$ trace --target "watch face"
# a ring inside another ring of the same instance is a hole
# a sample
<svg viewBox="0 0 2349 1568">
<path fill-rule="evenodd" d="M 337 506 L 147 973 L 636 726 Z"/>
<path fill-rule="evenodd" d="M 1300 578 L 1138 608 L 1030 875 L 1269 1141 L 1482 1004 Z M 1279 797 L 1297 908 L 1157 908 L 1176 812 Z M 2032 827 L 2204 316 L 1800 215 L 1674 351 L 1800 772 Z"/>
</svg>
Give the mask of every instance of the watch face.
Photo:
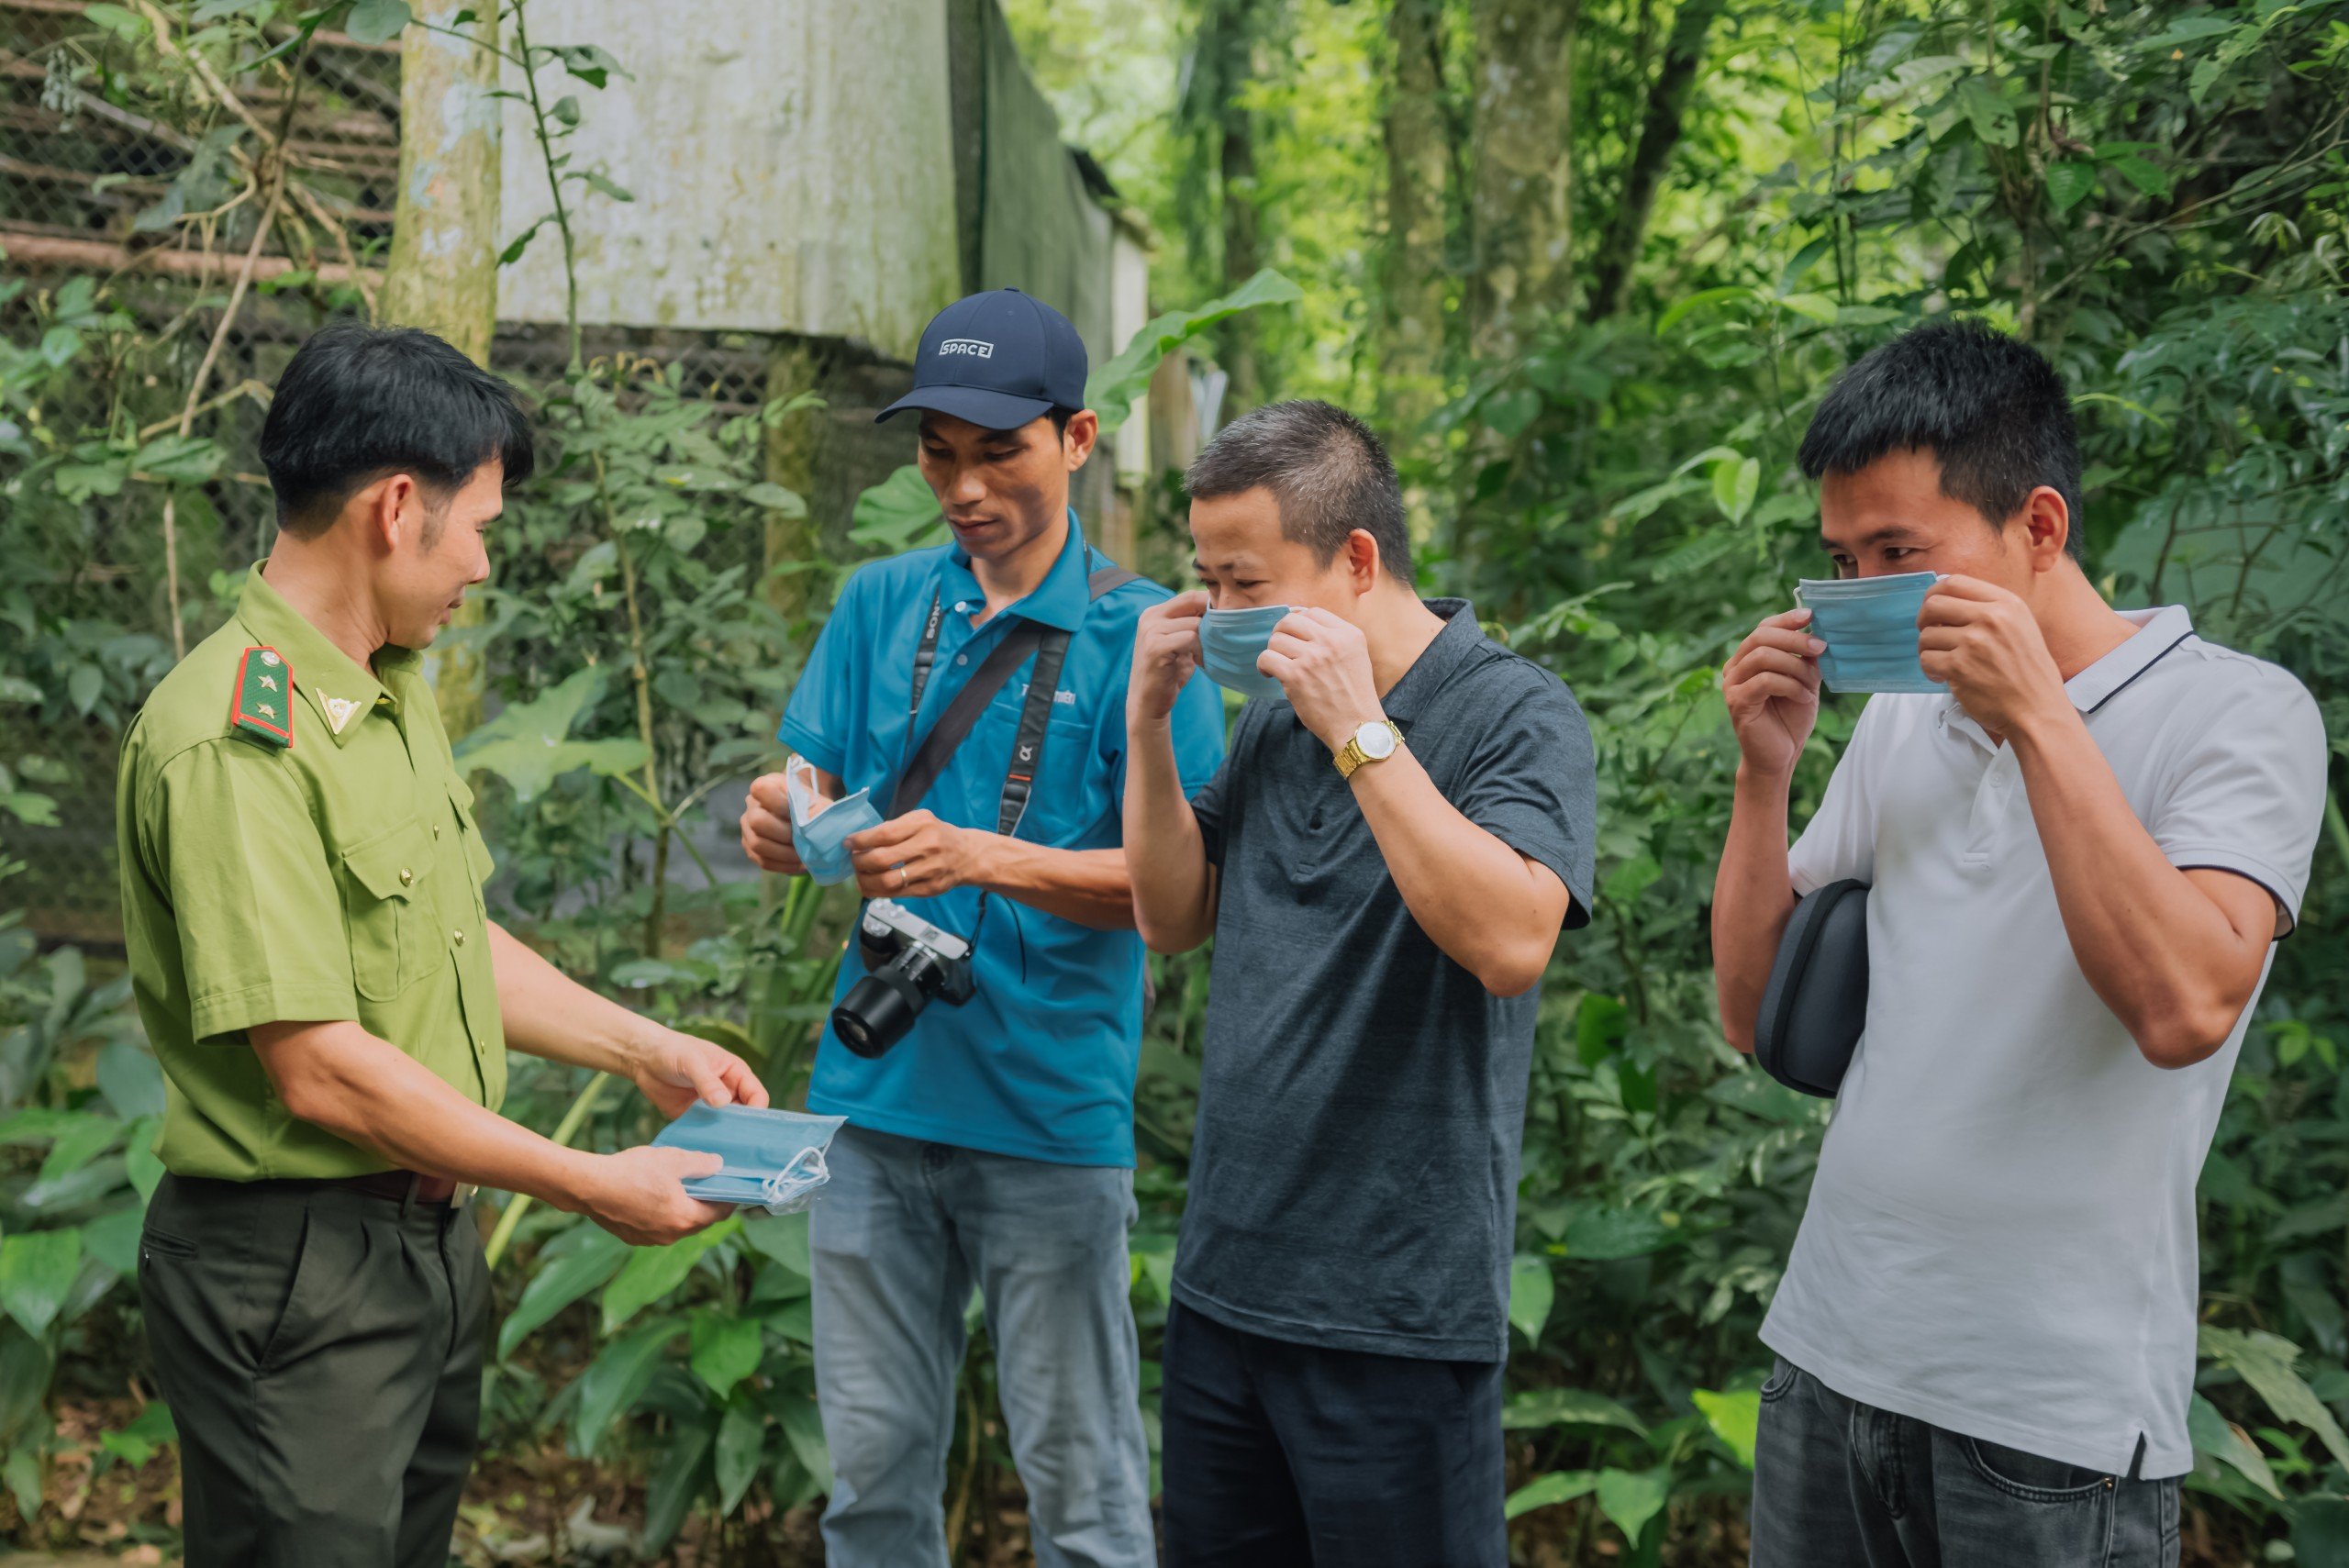
<svg viewBox="0 0 2349 1568">
<path fill-rule="evenodd" d="M 1383 760 L 1391 756 L 1397 748 L 1397 740 L 1394 732 L 1386 723 L 1364 724 L 1355 734 L 1355 740 L 1364 757 L 1371 760 Z"/>
</svg>

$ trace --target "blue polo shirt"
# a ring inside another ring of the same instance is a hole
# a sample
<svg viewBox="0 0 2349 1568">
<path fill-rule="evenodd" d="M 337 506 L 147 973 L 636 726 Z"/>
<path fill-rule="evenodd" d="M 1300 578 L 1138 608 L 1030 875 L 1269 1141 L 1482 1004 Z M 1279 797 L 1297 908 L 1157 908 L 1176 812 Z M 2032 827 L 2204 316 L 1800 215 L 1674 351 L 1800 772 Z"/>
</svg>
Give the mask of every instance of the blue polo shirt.
<svg viewBox="0 0 2349 1568">
<path fill-rule="evenodd" d="M 1072 632 L 1035 785 L 1018 838 L 1068 851 L 1119 848 L 1126 753 L 1126 701 L 1136 622 L 1143 609 L 1170 596 L 1160 585 L 1138 580 L 1088 603 L 1088 576 L 1109 561 L 1086 546 L 1072 511 L 1066 546 L 1039 589 L 974 628 L 986 597 L 958 545 L 914 551 L 860 568 L 847 582 L 781 721 L 779 740 L 886 810 L 895 782 L 912 751 L 1018 617 Z M 1133 1163 L 1132 1106 L 1142 1003 L 1143 946 L 1132 929 L 1097 930 L 994 895 L 983 924 L 975 888 L 904 903 L 941 928 L 974 940 L 975 997 L 959 1007 L 934 1001 L 896 1048 L 870 1062 L 849 1052 L 828 1025 L 817 1052 L 808 1108 L 890 1134 L 1071 1165 Z M 1033 660 L 1002 687 L 920 804 L 946 822 L 993 831 Z M 1222 762 L 1224 727 L 1219 692 L 1195 675 L 1175 706 L 1172 738 L 1186 794 L 1202 789 Z M 934 595 L 945 601 L 936 662 L 917 721 L 907 723 L 914 659 Z M 842 963 L 835 1001 L 866 971 L 853 940 Z"/>
</svg>

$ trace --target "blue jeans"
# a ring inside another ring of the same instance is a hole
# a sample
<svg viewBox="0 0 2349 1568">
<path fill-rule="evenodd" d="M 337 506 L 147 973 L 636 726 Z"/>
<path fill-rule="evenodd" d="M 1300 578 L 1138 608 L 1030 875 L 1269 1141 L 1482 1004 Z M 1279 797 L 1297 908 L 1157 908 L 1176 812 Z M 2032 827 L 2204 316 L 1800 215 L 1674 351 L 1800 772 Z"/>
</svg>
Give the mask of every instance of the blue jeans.
<svg viewBox="0 0 2349 1568">
<path fill-rule="evenodd" d="M 1028 1498 L 1038 1568 L 1146 1568 L 1156 1561 L 1149 1503 L 1149 1455 L 1139 1407 L 1139 1348 L 1129 1300 L 1128 1232 L 1136 1217 L 1130 1170 L 1053 1164 L 891 1136 L 843 1127 L 829 1151 L 830 1181 L 811 1210 L 814 1346 L 819 1404 L 836 1479 L 822 1526 L 829 1568 L 947 1568 L 942 1496 L 971 1290 L 981 1290 L 1010 1445 Z"/>
<path fill-rule="evenodd" d="M 1752 1507 L 1752 1568 L 2174 1568 L 2180 1559 L 2179 1477 L 2148 1480 L 2101 1473 L 1973 1438 L 1845 1398 L 1782 1357 L 1762 1392 Z"/>
</svg>

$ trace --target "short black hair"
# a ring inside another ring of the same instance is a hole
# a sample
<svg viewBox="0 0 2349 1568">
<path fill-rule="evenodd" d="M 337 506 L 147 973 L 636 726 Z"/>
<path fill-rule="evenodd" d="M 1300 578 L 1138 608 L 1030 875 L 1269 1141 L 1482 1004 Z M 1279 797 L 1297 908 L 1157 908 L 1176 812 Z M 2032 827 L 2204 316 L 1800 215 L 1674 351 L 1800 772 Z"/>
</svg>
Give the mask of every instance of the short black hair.
<svg viewBox="0 0 2349 1568">
<path fill-rule="evenodd" d="M 1062 406 L 1056 405 L 1049 409 L 1046 416 L 1052 421 L 1057 439 L 1064 439 L 1070 423 L 1079 410 Z"/>
<path fill-rule="evenodd" d="M 2069 398 L 2058 373 L 2038 350 L 1976 320 L 1952 319 L 1921 325 L 1869 351 L 1839 377 L 1811 418 L 1798 458 L 1807 477 L 1856 473 L 1896 450 L 1930 448 L 1941 465 L 1941 490 L 1949 497 L 1973 506 L 1996 528 L 2019 511 L 2033 488 L 2045 484 L 2061 494 L 2070 517 L 2065 548 L 2077 560 L 2083 546 L 2081 451 Z"/>
<path fill-rule="evenodd" d="M 341 322 L 322 328 L 303 343 L 280 378 L 261 436 L 260 455 L 272 484 L 280 528 L 302 538 L 322 532 L 352 492 L 389 473 L 407 473 L 445 499 L 491 460 L 501 460 L 508 486 L 528 478 L 535 463 L 530 428 L 510 387 L 442 339 L 420 329 Z"/>
<path fill-rule="evenodd" d="M 1324 566 L 1344 547 L 1353 530 L 1370 532 L 1387 573 L 1407 585 L 1414 580 L 1410 542 L 1399 480 L 1383 443 L 1362 419 L 1324 401 L 1295 400 L 1260 406 L 1223 428 L 1197 455 L 1184 476 L 1185 492 L 1192 500 L 1230 497 L 1261 486 L 1271 490 L 1276 500 L 1284 537 L 1311 548 Z"/>
</svg>

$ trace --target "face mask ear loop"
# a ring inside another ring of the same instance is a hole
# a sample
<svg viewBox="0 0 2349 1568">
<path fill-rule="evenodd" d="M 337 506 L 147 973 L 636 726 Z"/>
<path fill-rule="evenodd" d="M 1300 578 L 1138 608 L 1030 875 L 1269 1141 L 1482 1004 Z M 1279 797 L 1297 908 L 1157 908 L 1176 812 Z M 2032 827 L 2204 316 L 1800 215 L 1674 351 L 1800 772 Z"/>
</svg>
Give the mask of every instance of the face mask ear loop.
<svg viewBox="0 0 2349 1568">
<path fill-rule="evenodd" d="M 763 1195 L 769 1207 L 780 1206 L 803 1192 L 829 1182 L 828 1165 L 821 1147 L 810 1146 L 796 1155 L 780 1171 L 766 1178 L 763 1184 Z"/>
</svg>

